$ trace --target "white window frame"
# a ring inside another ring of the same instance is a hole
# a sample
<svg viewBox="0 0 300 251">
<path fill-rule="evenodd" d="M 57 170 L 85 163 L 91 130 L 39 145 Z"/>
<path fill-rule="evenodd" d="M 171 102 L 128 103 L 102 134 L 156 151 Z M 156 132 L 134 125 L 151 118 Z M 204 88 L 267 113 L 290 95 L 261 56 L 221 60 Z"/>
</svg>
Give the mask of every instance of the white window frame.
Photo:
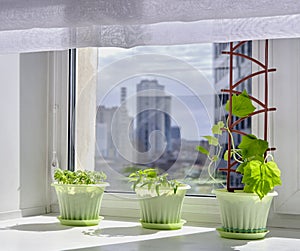
<svg viewBox="0 0 300 251">
<path fill-rule="evenodd" d="M 57 212 L 59 211 L 57 199 L 55 191 L 51 186 L 54 180 L 53 177 L 55 167 L 52 165 L 54 150 L 56 151 L 58 163 L 57 167 L 64 169 L 68 166 L 68 124 L 69 90 L 69 51 L 54 51 L 49 53 L 49 85 L 48 92 L 49 100 L 48 133 L 48 164 L 47 162 L 48 170 L 48 207 L 47 212 Z M 54 135 L 53 123 L 54 115 L 54 105 L 56 108 L 56 135 Z M 56 149 L 53 149 L 53 137 L 56 137 L 57 142 Z"/>
</svg>

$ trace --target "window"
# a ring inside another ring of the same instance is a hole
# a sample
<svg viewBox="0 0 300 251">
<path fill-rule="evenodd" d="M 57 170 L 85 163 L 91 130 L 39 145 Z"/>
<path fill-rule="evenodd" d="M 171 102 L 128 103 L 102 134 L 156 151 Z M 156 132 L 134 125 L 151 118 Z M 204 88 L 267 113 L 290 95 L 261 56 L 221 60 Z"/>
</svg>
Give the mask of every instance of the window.
<svg viewBox="0 0 300 251">
<path fill-rule="evenodd" d="M 223 83 L 228 83 L 228 57 L 221 54 L 222 50 L 226 50 L 228 44 L 196 44 L 196 45 L 160 46 L 152 46 L 138 47 L 132 49 L 108 48 L 78 49 L 78 78 L 76 116 L 77 126 L 76 147 L 76 157 L 79 168 L 102 170 L 108 174 L 109 192 L 131 192 L 127 177 L 131 172 L 141 168 L 155 167 L 175 178 L 190 184 L 192 188 L 188 193 L 199 195 L 210 194 L 213 188 L 225 182 L 224 174 L 215 170 L 216 179 L 213 183 L 208 174 L 206 156 L 199 153 L 194 149 L 199 145 L 209 148 L 208 143 L 202 136 L 211 134 L 211 128 L 214 123 L 224 117 L 224 107 L 229 96 L 220 92 Z M 221 76 L 217 79 L 212 78 L 217 71 Z M 221 161 L 218 167 L 224 167 L 225 162 Z M 233 182 L 240 183 L 240 177 Z M 90 107 L 94 107 L 95 114 Z"/>
</svg>

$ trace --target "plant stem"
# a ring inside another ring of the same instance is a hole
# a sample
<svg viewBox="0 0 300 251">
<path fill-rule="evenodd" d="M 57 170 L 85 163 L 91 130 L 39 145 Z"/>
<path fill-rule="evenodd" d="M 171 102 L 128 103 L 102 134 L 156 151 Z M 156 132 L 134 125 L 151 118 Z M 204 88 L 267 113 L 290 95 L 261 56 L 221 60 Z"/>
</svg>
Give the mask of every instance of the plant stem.
<svg viewBox="0 0 300 251">
<path fill-rule="evenodd" d="M 236 151 L 235 144 L 232 133 L 231 132 L 227 124 L 227 127 L 224 128 L 228 133 L 230 137 L 231 141 L 232 148 L 231 151 L 233 152 L 233 156 L 234 160 L 238 162 L 239 163 L 243 163 L 243 161 L 239 160 L 239 158 L 243 157 Z M 230 158 L 231 156 L 229 155 L 228 157 Z M 238 158 L 237 157 L 238 155 Z"/>
<path fill-rule="evenodd" d="M 208 173 L 210 178 L 216 183 L 218 183 L 222 185 L 224 189 L 225 188 L 227 187 L 222 183 L 217 181 L 212 174 L 211 171 L 212 166 L 215 162 L 209 155 L 208 157 L 210 161 L 209 165 L 208 166 Z M 218 146 L 217 146 L 219 150 L 218 151 L 216 155 L 217 156 L 219 157 L 221 153 L 222 149 L 222 147 L 219 143 Z"/>
</svg>

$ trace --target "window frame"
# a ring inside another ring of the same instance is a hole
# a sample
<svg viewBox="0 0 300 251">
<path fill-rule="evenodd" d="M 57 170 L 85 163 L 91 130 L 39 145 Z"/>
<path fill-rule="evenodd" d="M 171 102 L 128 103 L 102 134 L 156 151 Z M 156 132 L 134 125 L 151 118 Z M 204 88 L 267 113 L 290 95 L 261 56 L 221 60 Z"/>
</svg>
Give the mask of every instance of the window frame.
<svg viewBox="0 0 300 251">
<path fill-rule="evenodd" d="M 69 49 L 68 53 L 69 69 L 69 77 L 68 106 L 68 140 L 67 145 L 68 143 L 68 148 L 67 155 L 68 153 L 67 169 L 71 171 L 75 171 L 75 158 L 76 126 L 76 90 L 77 62 L 77 49 L 73 48 L 75 49 Z"/>
</svg>

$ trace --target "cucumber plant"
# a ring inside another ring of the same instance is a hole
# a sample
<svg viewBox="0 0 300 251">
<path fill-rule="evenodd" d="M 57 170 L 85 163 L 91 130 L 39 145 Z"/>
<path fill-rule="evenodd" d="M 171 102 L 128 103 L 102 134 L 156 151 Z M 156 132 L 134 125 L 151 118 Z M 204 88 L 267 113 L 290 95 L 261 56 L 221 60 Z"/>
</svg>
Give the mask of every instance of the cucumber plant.
<svg viewBox="0 0 300 251">
<path fill-rule="evenodd" d="M 216 154 L 211 154 L 208 150 L 201 146 L 197 146 L 196 150 L 206 155 L 210 161 L 208 168 L 210 173 L 211 166 L 218 161 L 222 152 L 222 147 L 219 141 L 218 136 L 222 135 L 225 132 L 229 134 L 231 143 L 230 156 L 229 155 L 228 150 L 226 150 L 223 157 L 226 162 L 230 157 L 239 163 L 236 172 L 243 174 L 242 182 L 244 185 L 243 191 L 249 193 L 256 193 L 259 197 L 261 199 L 268 193 L 273 190 L 276 185 L 281 185 L 280 170 L 278 167 L 271 154 L 267 153 L 268 148 L 269 150 L 269 145 L 268 141 L 256 137 L 255 135 L 251 134 L 242 135 L 241 143 L 236 148 L 231 129 L 228 124 L 228 118 L 225 124 L 222 120 L 218 122 L 212 127 L 212 132 L 213 136 L 204 136 L 210 145 L 216 148 L 214 152 Z M 232 96 L 232 102 L 231 109 L 232 115 L 241 118 L 249 117 L 255 110 L 250 98 L 245 89 L 241 94 Z M 229 112 L 229 101 L 226 102 L 225 109 Z M 228 171 L 226 175 L 231 175 Z"/>
</svg>

